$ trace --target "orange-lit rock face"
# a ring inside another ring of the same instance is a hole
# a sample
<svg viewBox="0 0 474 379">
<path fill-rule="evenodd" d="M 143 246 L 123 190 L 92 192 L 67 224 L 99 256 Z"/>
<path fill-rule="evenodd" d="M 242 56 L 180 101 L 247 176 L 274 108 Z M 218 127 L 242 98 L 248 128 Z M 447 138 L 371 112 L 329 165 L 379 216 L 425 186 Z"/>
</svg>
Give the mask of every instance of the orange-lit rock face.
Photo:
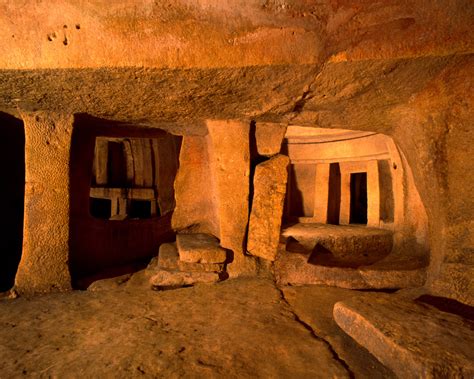
<svg viewBox="0 0 474 379">
<path fill-rule="evenodd" d="M 174 229 L 213 234 L 252 271 L 259 263 L 244 255 L 254 166 L 277 152 L 282 132 L 288 125 L 380 133 L 394 139 L 387 149 L 390 159 L 372 159 L 362 166 L 349 161 L 324 161 L 322 155 L 341 158 L 344 153 L 372 155 L 380 142 L 330 149 L 307 147 L 288 151 L 289 158 L 301 161 L 291 170 L 306 195 L 313 188 L 325 188 L 320 197 L 303 197 L 298 216 L 311 218 L 318 222 L 351 222 L 351 208 L 347 206 L 353 174 L 366 173 L 368 179 L 353 179 L 359 189 L 366 183 L 368 196 L 381 192 L 367 203 L 367 225 L 394 229 L 394 245 L 430 249 L 429 288 L 472 305 L 472 214 L 473 208 L 470 185 L 473 174 L 467 157 L 472 148 L 473 70 L 473 9 L 469 0 L 437 1 L 280 1 L 159 1 L 78 2 L 57 0 L 49 3 L 4 1 L 0 6 L 0 103 L 0 109 L 25 120 L 27 174 L 24 252 L 46 243 L 44 251 L 67 252 L 51 263 L 53 277 L 46 286 L 67 287 L 67 257 L 70 233 L 80 241 L 78 234 L 69 228 L 68 208 L 73 216 L 84 204 L 85 196 L 79 196 L 81 206 L 68 203 L 67 183 L 77 184 L 67 169 L 80 167 L 69 161 L 70 141 L 60 120 L 72 120 L 80 113 L 127 124 L 132 130 L 159 128 L 184 137 L 180 157 L 180 167 L 174 183 L 176 206 L 172 221 Z M 31 223 L 39 213 L 46 220 L 58 219 L 57 232 L 51 241 L 35 234 Z M 47 181 L 41 163 L 45 157 L 56 157 L 49 168 L 57 177 Z M 319 158 L 314 172 L 300 162 Z M 32 111 L 47 115 L 43 123 L 35 120 Z M 17 280 L 29 265 L 27 252 Z M 392 180 L 392 198 L 383 190 Z M 56 203 L 49 198 L 63 194 Z M 83 179 L 90 174 L 83 166 Z M 340 194 L 330 188 L 340 188 Z"/>
<path fill-rule="evenodd" d="M 31 293 L 87 289 L 92 292 L 71 292 L 0 303 L 0 330 L 0 371 L 7 376 L 61 376 L 87 372 L 87 376 L 167 375 L 284 377 L 391 377 L 390 367 L 397 376 L 472 376 L 472 310 L 474 305 L 473 204 L 474 87 L 474 8 L 471 0 L 93 0 L 5 0 L 0 2 L 0 135 L 4 182 L 1 187 L 3 224 L 0 228 L 0 292 L 14 286 L 9 297 Z M 148 291 L 193 287 L 161 294 Z"/>
</svg>

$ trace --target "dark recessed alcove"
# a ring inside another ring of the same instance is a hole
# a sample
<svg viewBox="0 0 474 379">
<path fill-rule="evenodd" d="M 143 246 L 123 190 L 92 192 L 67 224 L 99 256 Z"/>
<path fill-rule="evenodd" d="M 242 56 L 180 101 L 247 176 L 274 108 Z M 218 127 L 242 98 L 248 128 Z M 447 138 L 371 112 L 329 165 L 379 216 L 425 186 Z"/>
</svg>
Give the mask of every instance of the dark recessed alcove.
<svg viewBox="0 0 474 379">
<path fill-rule="evenodd" d="M 156 255 L 160 244 L 174 240 L 174 233 L 171 227 L 171 216 L 174 205 L 173 182 L 177 170 L 181 137 L 173 136 L 160 129 L 142 128 L 132 125 L 80 115 L 75 119 L 71 150 L 70 175 L 70 256 L 69 263 L 74 289 L 85 289 L 91 281 L 132 272 L 140 268 Z M 129 152 L 135 148 L 134 143 L 138 144 L 154 143 L 152 155 L 159 154 L 152 165 L 153 175 L 160 176 L 156 188 L 149 188 L 138 171 L 140 166 L 137 159 L 130 161 Z M 106 158 L 97 157 L 97 146 L 99 142 L 106 145 Z M 153 199 L 147 197 L 150 192 Z"/>
<path fill-rule="evenodd" d="M 21 257 L 23 237 L 24 199 L 25 177 L 25 135 L 23 122 L 15 117 L 0 112 L 0 163 L 3 179 L 0 188 L 0 197 L 2 200 L 2 216 L 0 219 L 0 238 L 2 242 L 2 247 L 0 250 L 0 292 L 10 289 L 14 284 L 15 277 Z"/>
<path fill-rule="evenodd" d="M 367 213 L 368 209 L 367 198 L 367 172 L 361 173 L 352 173 L 350 177 L 350 224 L 367 224 Z"/>
</svg>

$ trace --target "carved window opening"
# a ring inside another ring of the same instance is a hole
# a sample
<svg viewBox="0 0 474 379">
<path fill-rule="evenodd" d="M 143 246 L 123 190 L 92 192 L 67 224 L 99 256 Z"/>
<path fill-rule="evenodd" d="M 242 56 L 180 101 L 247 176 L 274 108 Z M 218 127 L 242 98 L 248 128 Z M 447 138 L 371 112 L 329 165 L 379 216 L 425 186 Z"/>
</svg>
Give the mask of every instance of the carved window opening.
<svg viewBox="0 0 474 379">
<path fill-rule="evenodd" d="M 97 137 L 95 147 L 92 180 L 90 191 L 90 214 L 96 218 L 112 220 L 142 219 L 160 216 L 164 212 L 160 211 L 160 201 L 158 188 L 159 182 L 159 144 L 157 139 L 151 138 L 125 138 Z"/>
</svg>

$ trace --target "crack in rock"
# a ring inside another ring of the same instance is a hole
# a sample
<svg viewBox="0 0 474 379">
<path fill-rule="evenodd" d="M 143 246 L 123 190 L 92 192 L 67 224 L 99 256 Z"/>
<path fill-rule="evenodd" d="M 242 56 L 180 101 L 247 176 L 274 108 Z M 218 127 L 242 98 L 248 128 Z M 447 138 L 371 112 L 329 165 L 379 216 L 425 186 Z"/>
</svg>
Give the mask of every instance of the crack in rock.
<svg viewBox="0 0 474 379">
<path fill-rule="evenodd" d="M 307 330 L 308 330 L 313 338 L 324 343 L 328 348 L 332 355 L 334 359 L 340 363 L 348 373 L 351 379 L 355 378 L 355 375 L 345 360 L 340 357 L 329 341 L 317 335 L 311 326 L 300 318 L 294 310 L 286 298 L 284 293 L 282 289 L 277 286 L 275 286 L 280 295 L 280 300 L 287 305 L 289 310 L 293 316 L 295 321 L 301 325 Z"/>
</svg>

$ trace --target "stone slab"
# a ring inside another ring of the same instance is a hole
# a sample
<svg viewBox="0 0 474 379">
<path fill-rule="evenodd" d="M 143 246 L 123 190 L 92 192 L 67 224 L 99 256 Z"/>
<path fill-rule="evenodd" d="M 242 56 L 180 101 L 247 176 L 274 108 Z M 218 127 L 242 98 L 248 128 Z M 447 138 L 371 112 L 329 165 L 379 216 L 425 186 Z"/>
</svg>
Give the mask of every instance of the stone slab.
<svg viewBox="0 0 474 379">
<path fill-rule="evenodd" d="M 274 261 L 277 254 L 279 241 L 288 173 L 287 168 L 289 164 L 289 160 L 288 156 L 278 155 L 256 166 L 254 178 L 254 193 L 250 217 L 247 249 L 250 254 L 272 261 Z"/>
<path fill-rule="evenodd" d="M 231 250 L 236 254 L 244 254 L 244 245 L 247 229 L 249 214 L 249 191 L 250 169 L 250 149 L 249 145 L 250 123 L 233 120 L 206 120 L 212 146 L 210 149 L 212 172 L 216 179 L 217 209 L 219 224 L 219 236 L 221 245 L 225 248 Z M 200 177 L 202 182 L 206 177 Z M 210 190 L 206 188 L 204 192 Z"/>
<path fill-rule="evenodd" d="M 196 234 L 178 234 L 176 238 L 179 257 L 181 261 L 191 263 L 224 263 L 227 256 L 226 250 L 220 247 L 217 238 L 207 234 L 200 233 Z"/>
<path fill-rule="evenodd" d="M 179 254 L 175 243 L 165 243 L 160 246 L 159 253 L 157 261 L 157 266 L 159 269 L 179 271 L 186 272 L 220 272 L 224 271 L 224 263 L 192 263 L 183 261 L 179 259 Z"/>
<path fill-rule="evenodd" d="M 271 156 L 280 153 L 282 142 L 285 135 L 287 129 L 287 125 L 278 123 L 258 122 L 256 124 L 256 141 L 258 154 L 265 156 Z"/>
<path fill-rule="evenodd" d="M 341 266 L 354 267 L 372 264 L 387 256 L 392 251 L 393 241 L 392 231 L 380 229 L 358 226 L 334 225 L 315 223 L 298 223 L 283 229 L 282 235 L 287 238 L 292 237 L 304 246 L 311 252 L 318 243 L 330 252 L 335 265 Z"/>
<path fill-rule="evenodd" d="M 276 279 L 279 284 L 286 285 L 302 285 L 311 284 L 333 286 L 341 288 L 354 289 L 394 289 L 416 287 L 422 286 L 426 279 L 426 268 L 414 268 L 394 267 L 390 269 L 384 268 L 379 269 L 369 266 L 357 268 L 345 267 L 335 267 L 313 264 L 308 262 L 310 254 L 292 253 L 281 249 L 275 262 L 274 270 Z"/>
<path fill-rule="evenodd" d="M 388 367 L 394 371 L 396 375 L 402 378 L 410 378 L 429 377 L 440 378 L 445 377 L 470 378 L 474 377 L 474 326 L 471 322 L 456 315 L 439 311 L 434 307 L 400 298 L 396 295 L 374 294 L 369 297 L 357 297 L 336 303 L 333 312 L 335 320 L 341 328 Z"/>
<path fill-rule="evenodd" d="M 152 287 L 165 288 L 175 288 L 197 284 L 206 284 L 215 283 L 220 280 L 219 274 L 214 272 L 188 272 L 170 271 L 162 270 L 153 275 L 150 279 L 150 283 Z"/>
</svg>

